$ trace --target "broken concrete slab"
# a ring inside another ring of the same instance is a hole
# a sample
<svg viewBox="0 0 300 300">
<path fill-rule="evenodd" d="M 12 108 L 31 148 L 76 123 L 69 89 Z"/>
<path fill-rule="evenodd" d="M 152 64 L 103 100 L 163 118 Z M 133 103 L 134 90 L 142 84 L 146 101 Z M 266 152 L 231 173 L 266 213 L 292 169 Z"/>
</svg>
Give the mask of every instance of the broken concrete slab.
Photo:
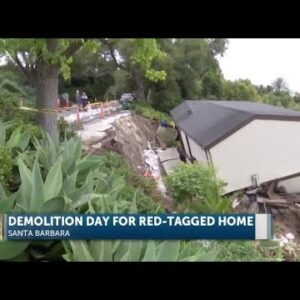
<svg viewBox="0 0 300 300">
<path fill-rule="evenodd" d="M 157 150 L 159 159 L 167 175 L 168 174 L 169 174 L 179 162 L 181 162 L 180 157 L 179 159 L 179 154 L 176 148 L 168 148 L 165 150 Z"/>
<path fill-rule="evenodd" d="M 125 112 L 121 112 L 117 114 L 101 119 L 99 118 L 92 121 L 84 124 L 84 128 L 83 129 L 78 131 L 78 135 L 79 135 L 84 144 L 89 145 L 96 143 L 100 141 L 105 137 L 107 136 L 107 131 L 113 127 L 113 123 L 117 120 L 123 117 L 129 116 L 131 112 L 127 111 Z"/>
<path fill-rule="evenodd" d="M 163 151 L 163 150 L 158 151 L 158 155 L 160 160 L 162 163 L 168 160 L 173 159 L 179 159 L 179 154 L 176 148 L 174 147 L 172 148 L 167 148 L 167 149 Z"/>
<path fill-rule="evenodd" d="M 162 164 L 163 167 L 167 175 L 182 161 L 180 159 L 176 159 L 174 160 L 170 160 L 163 163 Z"/>
</svg>

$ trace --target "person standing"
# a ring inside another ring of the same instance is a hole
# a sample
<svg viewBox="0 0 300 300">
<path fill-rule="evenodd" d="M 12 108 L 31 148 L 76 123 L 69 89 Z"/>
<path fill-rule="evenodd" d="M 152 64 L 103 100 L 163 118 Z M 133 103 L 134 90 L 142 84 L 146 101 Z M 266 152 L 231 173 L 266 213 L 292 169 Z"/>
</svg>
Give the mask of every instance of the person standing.
<svg viewBox="0 0 300 300">
<path fill-rule="evenodd" d="M 79 108 L 81 105 L 81 98 L 79 90 L 77 90 L 76 93 L 76 102 Z"/>
<path fill-rule="evenodd" d="M 82 103 L 82 107 L 84 108 L 86 106 L 88 98 L 85 92 L 83 92 L 81 97 Z"/>
</svg>

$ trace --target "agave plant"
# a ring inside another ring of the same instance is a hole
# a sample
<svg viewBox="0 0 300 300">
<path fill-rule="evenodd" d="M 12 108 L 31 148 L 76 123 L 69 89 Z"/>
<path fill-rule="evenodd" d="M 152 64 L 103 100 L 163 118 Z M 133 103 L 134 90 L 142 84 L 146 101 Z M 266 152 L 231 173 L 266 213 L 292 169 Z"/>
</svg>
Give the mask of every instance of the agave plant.
<svg viewBox="0 0 300 300">
<path fill-rule="evenodd" d="M 126 183 L 123 177 L 114 172 L 106 173 L 101 171 L 102 161 L 101 157 L 93 156 L 82 157 L 81 143 L 79 139 L 73 138 L 60 144 L 46 135 L 42 141 L 35 138 L 36 151 L 31 155 L 20 153 L 16 159 L 16 163 L 20 174 L 21 183 L 17 191 L 12 193 L 7 192 L 0 183 L 0 213 L 66 213 L 70 212 L 77 213 L 134 213 L 138 212 L 140 197 L 138 190 L 132 200 L 122 194 Z M 198 251 L 190 242 L 176 241 L 67 241 L 62 242 L 45 241 L 41 242 L 35 241 L 1 241 L 0 246 L 0 260 L 27 260 L 32 258 L 42 260 L 59 259 L 64 252 L 63 258 L 69 261 L 129 261 L 214 260 L 216 252 L 205 253 L 199 247 Z M 153 207 L 149 213 L 158 212 L 159 206 Z M 10 143 L 11 146 L 15 144 L 12 139 Z M 18 136 L 18 132 L 14 136 Z"/>
<path fill-rule="evenodd" d="M 170 241 L 172 240 L 158 241 L 150 240 L 146 241 L 138 240 L 131 240 L 127 241 L 119 240 L 109 240 L 101 241 L 94 240 L 90 241 L 63 241 L 66 252 L 63 256 L 64 260 L 71 261 L 117 261 L 121 262 L 132 261 L 137 261 L 144 262 L 153 261 L 157 262 L 162 261 L 215 261 L 219 251 L 207 252 L 198 242 L 198 251 L 191 252 L 191 243 L 197 243 L 192 241 L 188 243 L 178 240 Z"/>
<path fill-rule="evenodd" d="M 5 146 L 8 150 L 12 151 L 19 150 L 24 151 L 27 147 L 30 141 L 31 137 L 31 132 L 28 130 L 24 129 L 24 126 L 19 126 L 13 130 L 13 131 L 8 139 L 7 138 L 7 130 L 13 126 L 14 122 L 11 121 L 3 123 L 0 120 L 0 145 L 1 145 Z"/>
<path fill-rule="evenodd" d="M 93 240 L 89 241 L 62 241 L 66 252 L 63 256 L 64 259 L 68 261 L 214 261 L 218 255 L 218 251 L 205 251 L 204 247 L 198 243 L 198 248 L 194 246 L 196 242 L 188 242 L 177 240 L 172 241 L 168 240 L 163 241 L 145 240 Z M 108 199 L 100 198 L 97 204 L 93 201 L 89 201 L 88 213 L 96 213 L 95 206 L 99 209 L 98 212 L 107 213 L 123 213 L 124 207 L 118 202 L 109 197 Z M 129 213 L 137 213 L 136 194 L 131 204 Z"/>
<path fill-rule="evenodd" d="M 8 122 L 2 123 L 0 120 L 0 183 L 6 183 L 12 177 L 13 167 L 17 161 L 15 160 L 19 153 L 19 151 L 25 151 L 29 144 L 30 140 L 32 136 L 31 132 L 23 126 L 19 126 L 13 130 L 10 136 L 8 138 L 7 133 L 8 129 L 15 125 L 14 122 Z"/>
<path fill-rule="evenodd" d="M 61 145 L 47 136 L 41 141 L 35 138 L 35 143 L 36 151 L 30 154 L 23 152 L 18 155 L 15 160 L 17 165 L 21 182 L 17 191 L 12 193 L 7 191 L 0 183 L 0 213 L 48 213 L 61 212 L 59 213 L 81 211 L 88 200 L 93 198 L 94 191 L 100 178 L 105 177 L 99 170 L 101 160 L 96 157 L 89 157 L 81 158 L 81 142 L 77 139 L 65 140 Z M 28 247 L 37 244 L 37 242 L 24 241 L 20 242 L 16 241 L 5 241 L 0 243 L 0 260 L 5 259 L 11 259 L 23 254 Z M 9 149 L 16 147 L 20 150 L 25 149 L 25 143 L 18 144 L 17 142 L 20 130 L 16 129 L 7 142 Z M 54 242 L 42 242 L 39 247 L 51 246 Z M 41 255 L 35 252 L 36 257 Z M 5 124 L 7 129 L 9 124 Z M 2 140 L 4 135 L 2 130 Z"/>
<path fill-rule="evenodd" d="M 21 183 L 17 191 L 12 193 L 7 193 L 0 183 L 0 213 L 55 213 L 53 212 L 65 213 L 69 212 L 76 213 L 86 213 L 92 204 L 97 210 L 110 212 L 117 210 L 125 212 L 130 210 L 131 201 L 122 199 L 120 192 L 126 184 L 124 178 L 111 172 L 111 174 L 106 174 L 101 171 L 102 159 L 96 156 L 81 157 L 81 144 L 80 140 L 73 138 L 69 140 L 65 140 L 61 145 L 55 142 L 48 135 L 47 142 L 35 139 L 35 145 L 36 149 L 34 160 L 28 159 L 28 155 L 19 155 L 16 159 L 21 181 Z M 34 257 L 42 257 L 32 245 L 37 245 L 37 242 L 31 242 L 5 241 L 0 243 L 0 260 L 14 258 L 29 251 L 34 253 Z M 53 242 L 42 242 L 39 246 L 52 246 Z M 15 250 L 11 251 L 10 244 Z"/>
</svg>

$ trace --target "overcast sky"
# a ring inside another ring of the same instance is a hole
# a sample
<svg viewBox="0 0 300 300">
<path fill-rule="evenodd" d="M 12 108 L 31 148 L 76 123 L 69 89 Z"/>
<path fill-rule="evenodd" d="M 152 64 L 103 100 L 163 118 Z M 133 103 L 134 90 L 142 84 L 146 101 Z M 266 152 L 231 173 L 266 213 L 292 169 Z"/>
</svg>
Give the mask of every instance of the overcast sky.
<svg viewBox="0 0 300 300">
<path fill-rule="evenodd" d="M 229 39 L 229 46 L 223 57 L 219 58 L 220 65 L 225 78 L 226 79 L 235 80 L 240 78 L 245 79 L 250 79 L 255 84 L 261 84 L 266 85 L 271 84 L 272 81 L 278 77 L 283 77 L 286 81 L 290 89 L 294 92 L 300 92 L 300 39 Z"/>
</svg>

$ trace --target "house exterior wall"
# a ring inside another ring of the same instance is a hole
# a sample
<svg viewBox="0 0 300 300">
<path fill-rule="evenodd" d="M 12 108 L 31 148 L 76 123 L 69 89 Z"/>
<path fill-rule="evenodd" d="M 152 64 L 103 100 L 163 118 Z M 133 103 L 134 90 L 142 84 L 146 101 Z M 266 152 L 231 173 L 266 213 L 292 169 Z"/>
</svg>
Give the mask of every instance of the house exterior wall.
<svg viewBox="0 0 300 300">
<path fill-rule="evenodd" d="M 202 162 L 207 162 L 207 159 L 205 151 L 191 138 L 188 136 L 189 143 L 191 148 L 192 155 L 196 158 L 197 161 Z"/>
<path fill-rule="evenodd" d="M 184 147 L 186 153 L 189 158 L 190 158 L 190 154 L 186 139 L 186 135 L 181 129 L 180 131 L 181 137 Z"/>
<path fill-rule="evenodd" d="M 218 177 L 219 177 L 229 184 L 225 188 L 226 193 L 232 192 L 252 185 L 251 174 L 258 174 L 259 183 L 261 183 L 300 172 L 300 122 L 292 121 L 266 120 L 253 120 L 253 121 L 211 148 L 210 151 L 213 164 L 217 170 Z"/>
<path fill-rule="evenodd" d="M 207 162 L 207 159 L 205 151 L 203 150 L 201 146 L 196 143 L 192 138 L 188 136 L 181 130 L 180 132 L 181 136 L 184 146 L 186 153 L 190 159 L 190 154 L 188 146 L 186 139 L 186 135 L 187 136 L 191 150 L 192 155 L 195 157 L 197 161 L 202 162 Z"/>
<path fill-rule="evenodd" d="M 300 193 L 300 176 L 294 178 L 283 180 L 278 182 L 278 187 L 281 186 L 285 187 L 287 192 L 290 193 Z"/>
</svg>

